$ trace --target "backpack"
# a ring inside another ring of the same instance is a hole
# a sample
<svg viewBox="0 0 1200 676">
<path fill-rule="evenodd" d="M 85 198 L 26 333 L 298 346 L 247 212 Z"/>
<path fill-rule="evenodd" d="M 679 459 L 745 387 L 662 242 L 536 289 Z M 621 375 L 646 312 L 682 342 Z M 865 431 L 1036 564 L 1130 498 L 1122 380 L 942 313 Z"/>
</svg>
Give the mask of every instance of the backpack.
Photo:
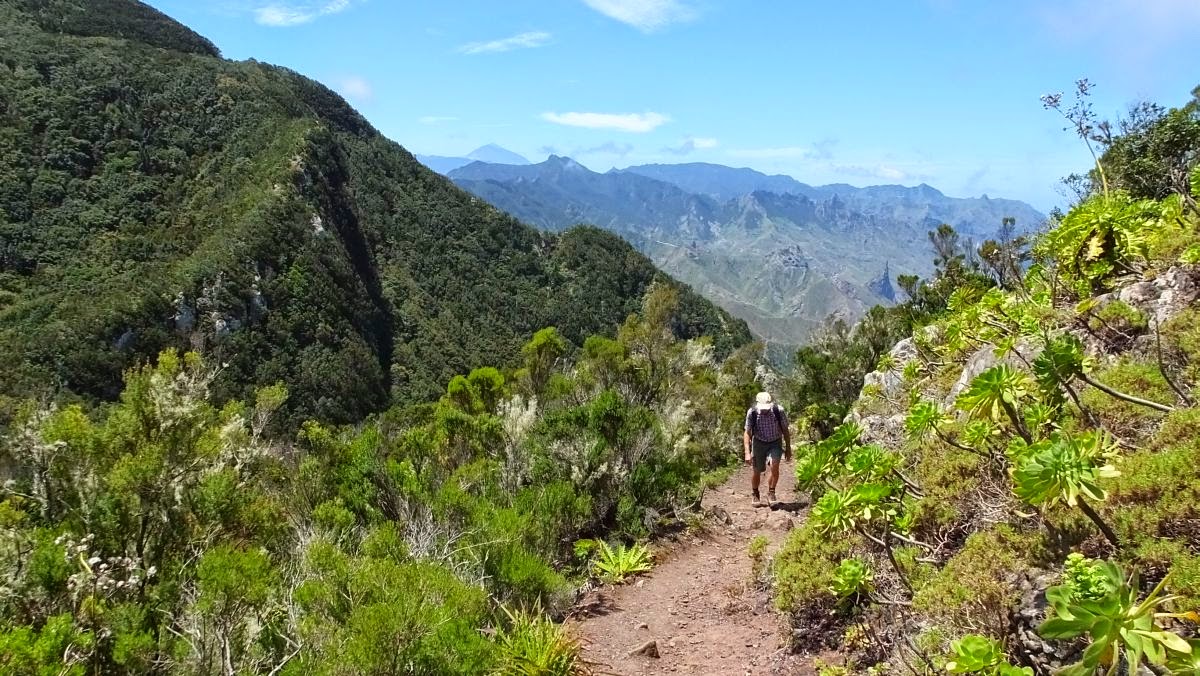
<svg viewBox="0 0 1200 676">
<path fill-rule="evenodd" d="M 757 438 L 757 427 L 759 411 L 757 406 L 751 409 L 750 418 L 751 428 L 753 431 L 755 438 Z M 784 427 L 781 414 L 781 411 L 778 404 L 772 404 L 772 414 L 774 415 L 777 425 L 782 432 Z"/>
</svg>

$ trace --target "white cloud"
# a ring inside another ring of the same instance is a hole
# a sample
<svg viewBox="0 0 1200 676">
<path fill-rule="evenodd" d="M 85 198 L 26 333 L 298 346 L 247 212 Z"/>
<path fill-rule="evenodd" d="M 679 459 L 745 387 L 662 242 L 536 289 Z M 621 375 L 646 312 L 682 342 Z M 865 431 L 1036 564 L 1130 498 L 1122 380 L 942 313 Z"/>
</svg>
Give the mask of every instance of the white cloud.
<svg viewBox="0 0 1200 676">
<path fill-rule="evenodd" d="M 653 112 L 641 113 L 614 114 L 587 112 L 568 112 L 564 113 L 546 112 L 541 115 L 542 119 L 560 125 L 598 129 L 611 129 L 628 132 L 639 133 L 649 132 L 670 121 L 670 117 L 665 115 Z"/>
<path fill-rule="evenodd" d="M 550 33 L 542 31 L 531 31 L 496 40 L 485 42 L 475 42 L 466 44 L 459 47 L 458 51 L 464 54 L 471 55 L 487 53 L 496 53 L 510 51 L 516 49 L 540 47 L 548 43 L 552 36 Z"/>
<path fill-rule="evenodd" d="M 424 116 L 418 119 L 419 123 L 427 125 L 435 125 L 444 123 L 457 121 L 459 118 L 452 116 L 434 116 Z"/>
<path fill-rule="evenodd" d="M 918 171 L 908 171 L 886 163 L 877 163 L 873 164 L 836 164 L 829 167 L 835 172 L 842 175 L 868 179 L 873 179 L 899 182 L 926 181 L 932 178 L 929 174 Z"/>
<path fill-rule="evenodd" d="M 695 10 L 679 0 L 582 0 L 592 9 L 620 22 L 630 25 L 644 32 L 652 32 L 672 23 L 690 20 L 696 16 Z"/>
<path fill-rule="evenodd" d="M 817 159 L 820 155 L 820 150 L 807 146 L 782 146 L 778 147 L 755 148 L 749 149 L 734 149 L 729 151 L 729 156 L 751 159 Z"/>
<path fill-rule="evenodd" d="M 628 143 L 620 144 L 613 141 L 608 141 L 597 146 L 577 149 L 570 154 L 573 156 L 582 156 L 603 154 L 604 155 L 613 155 L 619 157 L 624 157 L 630 154 L 634 150 L 634 146 Z"/>
<path fill-rule="evenodd" d="M 663 148 L 662 151 L 669 154 L 680 155 L 687 155 L 697 150 L 701 150 L 712 149 L 718 147 L 719 143 L 717 139 L 708 137 L 687 137 L 677 146 Z"/>
<path fill-rule="evenodd" d="M 337 87 L 338 91 L 347 98 L 357 102 L 368 102 L 373 99 L 374 95 L 373 89 L 370 83 L 364 78 L 360 76 L 348 76 L 340 80 Z"/>
<path fill-rule="evenodd" d="M 307 23 L 319 17 L 339 13 L 350 7 L 352 0 L 293 0 L 291 1 L 279 1 L 261 6 L 254 10 L 256 22 L 262 25 L 277 27 L 289 27 Z"/>
</svg>

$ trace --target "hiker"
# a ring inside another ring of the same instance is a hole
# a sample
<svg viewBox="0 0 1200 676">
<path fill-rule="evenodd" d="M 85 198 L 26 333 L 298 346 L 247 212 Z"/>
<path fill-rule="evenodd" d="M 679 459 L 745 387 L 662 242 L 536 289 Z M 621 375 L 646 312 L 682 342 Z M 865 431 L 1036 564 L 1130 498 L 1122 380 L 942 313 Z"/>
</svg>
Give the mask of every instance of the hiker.
<svg viewBox="0 0 1200 676">
<path fill-rule="evenodd" d="M 756 396 L 756 402 L 747 412 L 744 431 L 745 463 L 753 464 L 752 483 L 753 506 L 772 505 L 777 502 L 775 490 L 779 479 L 779 466 L 782 458 L 790 462 L 792 458 L 792 449 L 786 414 L 768 392 L 759 392 Z M 762 502 L 760 496 L 760 477 L 770 463 L 770 474 L 768 480 L 768 499 L 766 503 Z"/>
</svg>

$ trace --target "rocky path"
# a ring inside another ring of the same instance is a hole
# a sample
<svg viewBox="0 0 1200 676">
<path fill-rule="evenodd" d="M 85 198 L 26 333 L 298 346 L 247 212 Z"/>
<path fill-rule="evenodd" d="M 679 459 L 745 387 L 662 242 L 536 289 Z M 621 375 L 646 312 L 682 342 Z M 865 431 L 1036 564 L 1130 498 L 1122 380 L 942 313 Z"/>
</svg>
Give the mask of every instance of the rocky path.
<svg viewBox="0 0 1200 676">
<path fill-rule="evenodd" d="M 769 539 L 768 553 L 780 545 L 790 529 L 807 513 L 793 489 L 793 465 L 783 465 L 778 497 L 783 502 L 773 508 L 752 508 L 749 495 L 749 467 L 744 467 L 727 482 L 706 494 L 702 505 L 711 514 L 702 533 L 688 534 L 662 552 L 653 573 L 621 586 L 604 587 L 590 593 L 576 610 L 572 623 L 574 632 L 584 642 L 585 656 L 598 673 L 619 674 L 768 675 L 804 675 L 816 673 L 808 659 L 790 655 L 785 648 L 789 629 L 784 618 L 773 610 L 768 594 L 752 581 L 748 544 L 760 533 Z"/>
</svg>

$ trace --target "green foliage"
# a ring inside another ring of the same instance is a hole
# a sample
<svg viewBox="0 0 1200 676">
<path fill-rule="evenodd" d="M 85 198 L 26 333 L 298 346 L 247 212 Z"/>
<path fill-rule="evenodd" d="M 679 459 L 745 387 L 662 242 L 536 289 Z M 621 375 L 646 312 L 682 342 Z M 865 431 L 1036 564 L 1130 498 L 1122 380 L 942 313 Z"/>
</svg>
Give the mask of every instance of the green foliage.
<svg viewBox="0 0 1200 676">
<path fill-rule="evenodd" d="M 600 540 L 597 559 L 593 563 L 594 572 L 605 582 L 618 584 L 623 582 L 629 577 L 640 573 L 649 572 L 653 567 L 651 554 L 646 546 L 640 543 L 630 546 L 620 545 L 614 549 L 606 542 Z"/>
<path fill-rule="evenodd" d="M 1200 99 L 1197 91 L 1193 90 L 1192 99 L 1182 106 L 1168 110 L 1156 104 L 1143 102 L 1131 108 L 1129 114 L 1118 122 L 1116 133 L 1105 138 L 1105 145 L 1100 161 L 1104 166 L 1112 186 L 1129 192 L 1136 198 L 1163 199 L 1173 194 L 1186 193 L 1188 189 L 1187 180 L 1190 171 L 1194 181 L 1196 161 L 1195 149 L 1200 146 Z M 1200 194 L 1193 186 L 1192 194 Z"/>
<path fill-rule="evenodd" d="M 256 387 L 284 383 L 291 393 L 277 426 L 293 430 L 308 419 L 350 424 L 391 405 L 432 401 L 452 378 L 480 365 L 516 366 L 528 336 L 552 324 L 568 346 L 596 333 L 612 335 L 653 285 L 675 288 L 680 298 L 668 327 L 680 339 L 710 336 L 721 357 L 751 340 L 747 326 L 667 277 L 617 236 L 591 228 L 544 235 L 464 193 L 385 138 L 334 92 L 293 72 L 256 61 L 220 61 L 211 43 L 139 1 L 16 0 L 0 5 L 0 21 L 5 27 L 4 78 L 0 79 L 0 157 L 0 353 L 11 357 L 0 372 L 0 397 L 39 398 L 59 388 L 92 404 L 119 396 L 122 372 L 168 348 L 201 348 L 225 365 L 212 385 L 215 402 L 250 398 Z"/>
<path fill-rule="evenodd" d="M 852 600 L 864 597 L 872 591 L 874 575 L 868 564 L 862 560 L 857 558 L 845 559 L 839 563 L 833 574 L 833 582 L 830 589 L 835 596 L 843 600 Z"/>
<path fill-rule="evenodd" d="M 14 676 L 82 676 L 87 673 L 85 659 L 95 643 L 94 634 L 76 628 L 70 613 L 49 617 L 39 631 L 24 625 L 0 631 L 0 666 L 4 667 L 5 672 Z"/>
<path fill-rule="evenodd" d="M 1033 390 L 1032 381 L 1028 375 L 1005 364 L 999 364 L 984 371 L 974 378 L 967 389 L 958 397 L 957 405 L 977 418 L 994 421 L 998 421 L 1006 416 L 1019 429 L 1023 429 L 1021 420 L 1015 410 L 1029 397 Z"/>
<path fill-rule="evenodd" d="M 490 672 L 496 676 L 573 676 L 583 672 L 583 662 L 580 654 L 581 648 L 578 642 L 571 638 L 563 627 L 538 614 L 521 612 L 511 613 L 506 610 L 510 624 L 497 638 L 496 664 Z"/>
<path fill-rule="evenodd" d="M 1191 653 L 1191 644 L 1172 632 L 1161 627 L 1160 620 L 1174 615 L 1157 611 L 1159 607 L 1170 602 L 1173 597 L 1161 595 L 1167 582 L 1166 578 L 1142 599 L 1137 574 L 1133 573 L 1128 579 L 1116 564 L 1104 561 L 1100 566 L 1109 592 L 1099 599 L 1076 598 L 1074 589 L 1065 585 L 1048 589 L 1045 595 L 1055 614 L 1038 628 L 1039 633 L 1046 638 L 1069 639 L 1086 635 L 1092 640 L 1081 660 L 1061 672 L 1068 675 L 1089 676 L 1099 668 L 1113 666 L 1124 660 L 1130 673 L 1136 673 L 1144 660 L 1161 665 L 1165 663 L 1169 653 Z"/>
<path fill-rule="evenodd" d="M 911 439 L 918 440 L 923 439 L 929 435 L 935 433 L 943 426 L 951 422 L 952 418 L 935 403 L 927 401 L 917 401 L 910 409 L 904 423 L 905 429 Z"/>
<path fill-rule="evenodd" d="M 999 642 L 982 636 L 969 635 L 952 643 L 952 660 L 946 663 L 945 667 L 948 672 L 953 673 L 984 674 L 988 676 L 1033 676 L 1033 671 L 1030 667 L 1019 668 L 1008 663 Z"/>
<path fill-rule="evenodd" d="M 1017 495 L 1027 502 L 1035 505 L 1063 503 L 1074 507 L 1082 496 L 1101 502 L 1107 496 L 1100 484 L 1101 480 L 1114 478 L 1120 474 L 1109 462 L 1114 453 L 1112 445 L 1103 432 L 1088 432 L 1077 436 L 1055 433 L 1048 438 L 1027 447 L 1016 461 L 1013 477 Z"/>
<path fill-rule="evenodd" d="M 917 590 L 913 598 L 913 607 L 938 622 L 957 627 L 972 627 L 994 636 L 1002 636 L 1007 630 L 1012 609 L 1019 597 L 1019 590 L 1013 580 L 1028 564 L 1021 558 L 1036 547 L 1032 536 L 1023 535 L 1004 525 L 992 530 L 978 531 L 969 536 L 964 545 L 929 582 Z"/>
<path fill-rule="evenodd" d="M 1118 337 L 1130 338 L 1145 331 L 1148 327 L 1148 318 L 1144 313 L 1120 300 L 1112 300 L 1093 312 L 1088 319 L 1088 326 L 1093 332 L 1106 336 L 1110 341 Z"/>
<path fill-rule="evenodd" d="M 829 591 L 833 584 L 833 572 L 842 560 L 848 557 L 854 542 L 853 538 L 827 536 L 810 521 L 793 530 L 776 555 L 773 567 L 776 605 L 783 610 L 790 612 L 798 612 L 829 599 Z"/>
<path fill-rule="evenodd" d="M 1158 212 L 1154 202 L 1146 200 L 1136 200 L 1123 193 L 1113 193 L 1106 195 L 1094 195 L 1073 209 L 1038 245 L 1044 255 L 1054 257 L 1079 285 L 1081 292 L 1101 291 L 1109 288 L 1112 277 L 1135 271 L 1147 261 L 1149 249 L 1146 237 L 1148 225 L 1157 220 Z"/>
<path fill-rule="evenodd" d="M 1154 362 L 1126 357 L 1096 372 L 1094 380 L 1101 382 L 1110 389 L 1122 393 L 1136 393 L 1139 398 L 1159 403 L 1175 401 L 1176 395 L 1167 383 Z M 1124 400 L 1094 388 L 1089 388 L 1082 391 L 1080 396 L 1082 403 L 1107 422 L 1114 433 L 1125 435 L 1141 435 L 1155 421 L 1161 419 L 1162 414 L 1142 404 Z"/>
<path fill-rule="evenodd" d="M 1077 552 L 1072 552 L 1065 560 L 1062 583 L 1068 592 L 1070 601 L 1099 601 L 1113 592 L 1112 584 L 1105 572 L 1103 562 L 1085 557 Z"/>
<path fill-rule="evenodd" d="M 799 350 L 794 359 L 795 370 L 785 385 L 787 400 L 793 402 L 794 410 L 801 411 L 821 436 L 828 436 L 844 418 L 850 406 L 859 395 L 865 375 L 876 367 L 894 343 L 902 337 L 903 325 L 896 313 L 876 306 L 852 329 L 841 319 L 831 320 L 815 334 L 810 343 Z"/>
<path fill-rule="evenodd" d="M 748 555 L 751 561 L 751 576 L 752 580 L 757 580 L 762 576 L 765 571 L 767 559 L 767 549 L 770 543 L 768 538 L 763 535 L 756 535 L 749 543 L 747 550 Z"/>
</svg>

